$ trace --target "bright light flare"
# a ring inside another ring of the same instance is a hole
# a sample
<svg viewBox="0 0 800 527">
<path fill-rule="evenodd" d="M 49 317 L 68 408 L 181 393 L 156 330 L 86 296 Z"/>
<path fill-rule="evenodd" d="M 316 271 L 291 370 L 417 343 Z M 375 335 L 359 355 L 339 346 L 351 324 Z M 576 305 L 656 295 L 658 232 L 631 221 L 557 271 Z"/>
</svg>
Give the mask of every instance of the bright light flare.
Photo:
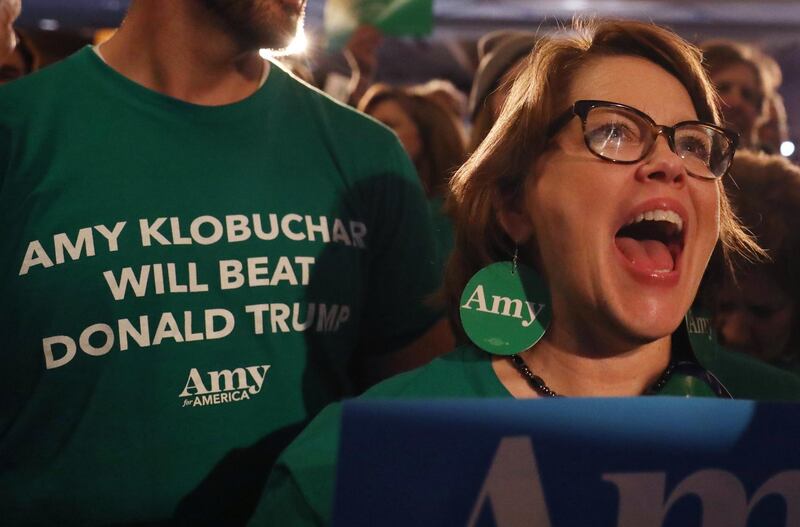
<svg viewBox="0 0 800 527">
<path fill-rule="evenodd" d="M 40 19 L 38 22 L 38 26 L 40 30 L 47 31 L 56 31 L 60 28 L 60 24 L 58 20 L 52 19 Z"/>
<path fill-rule="evenodd" d="M 589 2 L 586 0 L 565 0 L 563 4 L 564 9 L 568 11 L 580 11 L 585 10 L 589 8 Z"/>
<path fill-rule="evenodd" d="M 785 157 L 789 157 L 793 155 L 795 151 L 795 144 L 790 141 L 783 141 L 780 146 L 780 151 L 781 155 Z"/>
<path fill-rule="evenodd" d="M 267 59 L 273 57 L 279 57 L 293 55 L 299 55 L 305 53 L 308 47 L 308 41 L 302 25 L 299 25 L 296 35 L 286 48 L 277 50 L 263 48 L 259 50 L 259 53 L 262 58 Z"/>
</svg>

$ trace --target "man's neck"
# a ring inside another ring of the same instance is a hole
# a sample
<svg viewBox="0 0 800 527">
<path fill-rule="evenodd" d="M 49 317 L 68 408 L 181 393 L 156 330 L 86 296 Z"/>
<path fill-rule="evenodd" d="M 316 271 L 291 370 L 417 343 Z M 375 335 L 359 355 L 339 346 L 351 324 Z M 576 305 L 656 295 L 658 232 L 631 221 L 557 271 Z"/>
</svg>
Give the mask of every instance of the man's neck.
<svg viewBox="0 0 800 527">
<path fill-rule="evenodd" d="M 268 63 L 259 57 L 257 49 L 243 49 L 215 17 L 198 2 L 181 0 L 157 1 L 157 6 L 150 5 L 151 0 L 133 2 L 123 25 L 100 49 L 104 59 L 110 67 L 144 87 L 190 103 L 213 106 L 229 104 L 245 99 L 257 90 Z"/>
</svg>

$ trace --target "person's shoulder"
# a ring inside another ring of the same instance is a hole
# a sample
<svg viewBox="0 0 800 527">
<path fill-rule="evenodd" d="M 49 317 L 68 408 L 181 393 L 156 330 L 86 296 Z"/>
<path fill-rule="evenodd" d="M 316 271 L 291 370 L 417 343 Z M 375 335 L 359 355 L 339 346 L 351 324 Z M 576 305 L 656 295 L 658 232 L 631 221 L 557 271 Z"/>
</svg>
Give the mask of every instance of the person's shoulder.
<svg viewBox="0 0 800 527">
<path fill-rule="evenodd" d="M 281 65 L 274 61 L 270 63 L 278 75 L 288 78 L 293 96 L 303 99 L 302 104 L 297 106 L 310 111 L 315 118 L 325 123 L 329 123 L 337 129 L 340 137 L 349 137 L 357 144 L 362 141 L 376 142 L 383 143 L 387 146 L 393 146 L 397 145 L 396 136 L 392 130 L 375 119 L 338 100 L 316 87 L 295 76 Z"/>
<path fill-rule="evenodd" d="M 417 369 L 402 373 L 381 382 L 366 391 L 361 397 L 366 398 L 393 398 L 434 396 L 446 388 L 441 384 L 442 379 L 452 375 L 459 371 L 464 360 L 465 349 L 457 348 L 449 353 Z M 338 422 L 341 416 L 341 403 L 333 403 L 326 407 L 305 429 L 293 444 L 293 448 L 287 450 L 286 454 L 308 447 L 308 443 L 318 441 L 320 437 L 328 436 L 338 429 Z"/>
<path fill-rule="evenodd" d="M 34 101 L 45 92 L 58 93 L 62 90 L 65 83 L 77 84 L 81 83 L 80 71 L 85 65 L 86 60 L 85 53 L 91 52 L 88 47 L 66 58 L 7 84 L 0 86 L 0 103 L 5 105 L 16 104 L 25 100 Z"/>
<path fill-rule="evenodd" d="M 419 368 L 397 375 L 379 383 L 364 393 L 363 398 L 428 398 L 496 396 L 500 393 L 491 393 L 492 372 L 489 355 L 478 351 L 472 345 L 463 345 Z M 490 388 L 487 394 L 487 384 Z"/>
<path fill-rule="evenodd" d="M 380 399 L 387 398 L 414 398 L 472 396 L 470 385 L 470 370 L 492 368 L 486 361 L 490 360 L 479 355 L 472 346 L 461 346 L 421 367 L 392 377 L 381 382 L 366 391 L 360 398 Z M 341 414 L 341 403 L 333 403 L 320 412 L 285 453 L 288 455 L 324 444 L 328 444 L 332 434 L 337 433 Z"/>
<path fill-rule="evenodd" d="M 707 366 L 722 382 L 735 398 L 759 400 L 800 400 L 800 376 L 790 372 L 765 363 L 753 357 L 737 352 L 725 350 L 718 350 L 713 359 Z"/>
<path fill-rule="evenodd" d="M 88 83 L 84 70 L 87 61 L 84 54 L 91 51 L 88 47 L 69 57 L 0 87 L 0 126 L 14 128 L 27 122 L 32 118 L 41 118 L 50 111 L 57 111 L 68 108 L 70 104 L 83 89 L 80 83 Z"/>
</svg>

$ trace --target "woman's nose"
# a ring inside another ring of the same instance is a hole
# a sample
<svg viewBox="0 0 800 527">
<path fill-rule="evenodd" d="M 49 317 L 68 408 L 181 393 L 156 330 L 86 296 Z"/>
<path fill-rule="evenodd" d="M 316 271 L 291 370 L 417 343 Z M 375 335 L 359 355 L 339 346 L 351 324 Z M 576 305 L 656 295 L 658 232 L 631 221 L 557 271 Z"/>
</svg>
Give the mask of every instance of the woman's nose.
<svg viewBox="0 0 800 527">
<path fill-rule="evenodd" d="M 668 139 L 664 134 L 659 134 L 650 152 L 645 159 L 644 163 L 640 165 L 637 171 L 637 178 L 643 181 L 660 181 L 671 184 L 684 185 L 687 174 L 685 166 L 683 161 L 672 149 Z"/>
</svg>

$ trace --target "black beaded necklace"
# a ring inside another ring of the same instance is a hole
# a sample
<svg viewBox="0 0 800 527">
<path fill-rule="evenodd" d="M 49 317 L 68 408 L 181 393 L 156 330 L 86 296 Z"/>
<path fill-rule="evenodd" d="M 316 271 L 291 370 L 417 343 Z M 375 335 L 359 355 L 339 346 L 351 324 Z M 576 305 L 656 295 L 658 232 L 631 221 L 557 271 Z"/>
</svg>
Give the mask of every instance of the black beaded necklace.
<svg viewBox="0 0 800 527">
<path fill-rule="evenodd" d="M 513 365 L 520 373 L 534 390 L 541 395 L 548 397 L 563 397 L 559 394 L 548 387 L 542 378 L 534 374 L 523 360 L 518 354 L 509 356 Z M 677 365 L 676 361 L 671 361 L 657 380 L 645 390 L 644 394 L 648 395 L 657 394 L 666 385 Z"/>
</svg>

